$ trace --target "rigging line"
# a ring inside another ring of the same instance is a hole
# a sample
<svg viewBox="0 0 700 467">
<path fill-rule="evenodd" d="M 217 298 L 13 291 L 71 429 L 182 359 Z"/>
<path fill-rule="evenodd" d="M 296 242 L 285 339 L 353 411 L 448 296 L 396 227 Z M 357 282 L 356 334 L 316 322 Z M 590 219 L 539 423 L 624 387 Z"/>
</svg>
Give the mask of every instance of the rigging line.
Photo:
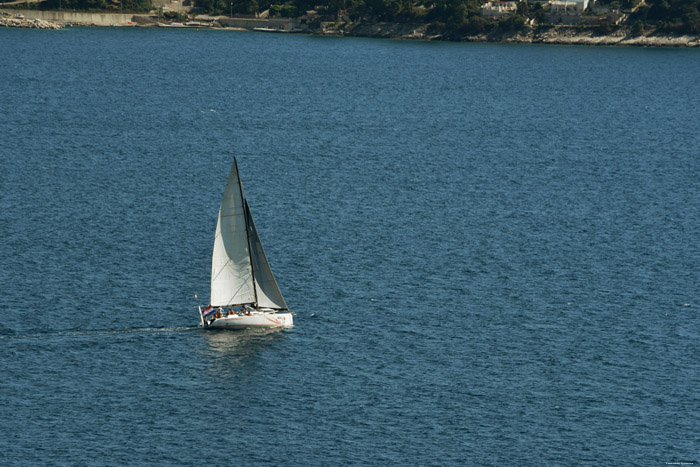
<svg viewBox="0 0 700 467">
<path fill-rule="evenodd" d="M 248 247 L 248 254 L 250 263 L 252 280 L 252 284 L 255 300 L 255 304 L 257 307 L 258 303 L 257 289 L 255 286 L 256 283 L 254 266 L 252 254 L 252 248 L 250 240 L 249 217 L 249 209 L 246 202 L 243 187 L 237 162 L 236 156 L 234 154 L 234 164 L 236 168 L 236 174 L 238 178 L 241 201 L 245 223 L 246 235 Z"/>
</svg>

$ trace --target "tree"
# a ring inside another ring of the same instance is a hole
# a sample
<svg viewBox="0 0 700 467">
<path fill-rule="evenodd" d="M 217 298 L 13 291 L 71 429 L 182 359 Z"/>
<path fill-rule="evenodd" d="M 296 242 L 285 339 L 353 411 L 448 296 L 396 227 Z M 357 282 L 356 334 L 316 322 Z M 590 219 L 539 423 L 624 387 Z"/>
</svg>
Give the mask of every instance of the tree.
<svg viewBox="0 0 700 467">
<path fill-rule="evenodd" d="M 632 24 L 631 33 L 633 36 L 637 36 L 641 35 L 644 31 L 644 24 L 639 20 Z"/>
<path fill-rule="evenodd" d="M 522 29 L 525 24 L 526 20 L 523 16 L 517 14 L 513 14 L 504 19 L 499 22 L 499 28 L 505 31 L 514 31 Z"/>
</svg>

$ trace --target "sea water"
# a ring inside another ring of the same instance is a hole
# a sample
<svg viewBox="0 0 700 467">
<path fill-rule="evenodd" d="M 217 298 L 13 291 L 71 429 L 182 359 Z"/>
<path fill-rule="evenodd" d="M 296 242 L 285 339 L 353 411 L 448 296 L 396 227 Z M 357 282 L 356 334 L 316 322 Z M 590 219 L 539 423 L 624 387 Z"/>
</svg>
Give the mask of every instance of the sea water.
<svg viewBox="0 0 700 467">
<path fill-rule="evenodd" d="M 434 43 L 186 30 L 74 28 L 59 31 L 1 30 L 0 93 L 0 463 L 7 465 L 651 465 L 700 461 L 700 267 L 699 50 Z M 200 331 L 196 304 L 207 304 L 213 231 L 233 153 L 237 155 L 245 190 L 274 273 L 296 320 L 291 331 Z"/>
</svg>

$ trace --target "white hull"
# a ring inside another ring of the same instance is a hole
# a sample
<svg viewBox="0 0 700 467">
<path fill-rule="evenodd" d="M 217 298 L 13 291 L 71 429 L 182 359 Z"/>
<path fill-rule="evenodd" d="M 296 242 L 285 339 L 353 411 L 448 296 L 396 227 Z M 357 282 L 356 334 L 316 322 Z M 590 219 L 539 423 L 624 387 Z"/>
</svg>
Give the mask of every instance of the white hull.
<svg viewBox="0 0 700 467">
<path fill-rule="evenodd" d="M 238 328 L 261 327 L 293 327 L 293 319 L 291 313 L 276 313 L 254 312 L 249 315 L 240 315 L 236 314 L 216 319 L 206 327 L 221 328 Z"/>
</svg>

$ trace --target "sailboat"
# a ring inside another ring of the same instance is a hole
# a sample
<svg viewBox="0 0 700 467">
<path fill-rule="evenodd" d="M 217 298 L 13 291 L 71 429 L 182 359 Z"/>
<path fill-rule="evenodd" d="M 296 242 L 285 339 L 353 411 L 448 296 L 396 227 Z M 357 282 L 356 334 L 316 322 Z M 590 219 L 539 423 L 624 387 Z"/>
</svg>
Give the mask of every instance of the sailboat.
<svg viewBox="0 0 700 467">
<path fill-rule="evenodd" d="M 203 309 L 199 306 L 201 326 L 211 328 L 288 327 L 293 326 L 293 319 L 274 277 L 260 240 L 241 181 L 235 156 L 219 211 L 213 250 L 212 261 L 210 305 Z"/>
</svg>

